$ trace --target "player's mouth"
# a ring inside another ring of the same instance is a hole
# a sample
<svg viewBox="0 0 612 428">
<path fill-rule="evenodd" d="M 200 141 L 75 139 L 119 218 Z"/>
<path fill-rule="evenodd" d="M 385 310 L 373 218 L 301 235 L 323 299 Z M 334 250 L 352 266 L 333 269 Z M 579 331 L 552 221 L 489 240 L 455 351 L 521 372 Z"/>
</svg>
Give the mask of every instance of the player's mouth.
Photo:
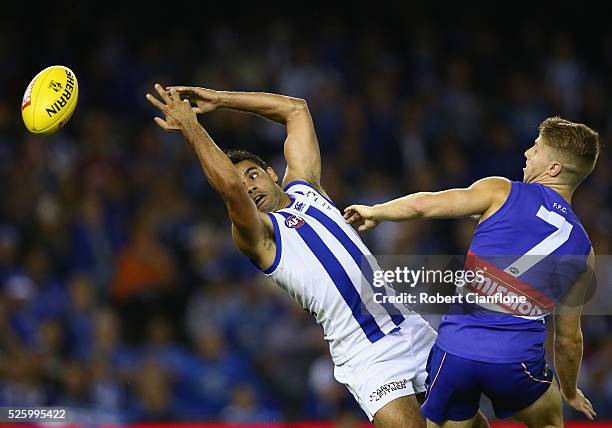
<svg viewBox="0 0 612 428">
<path fill-rule="evenodd" d="M 257 208 L 260 209 L 265 200 L 266 196 L 262 194 L 258 195 L 256 195 L 253 199 L 256 204 Z"/>
</svg>

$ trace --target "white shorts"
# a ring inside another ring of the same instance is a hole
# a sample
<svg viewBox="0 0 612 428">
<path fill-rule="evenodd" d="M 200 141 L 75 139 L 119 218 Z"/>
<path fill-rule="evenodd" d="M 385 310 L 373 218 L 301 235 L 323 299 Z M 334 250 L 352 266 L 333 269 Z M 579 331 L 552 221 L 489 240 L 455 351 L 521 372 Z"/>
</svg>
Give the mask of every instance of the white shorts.
<svg viewBox="0 0 612 428">
<path fill-rule="evenodd" d="M 424 325 L 420 323 L 414 327 L 420 329 L 415 332 L 411 328 L 409 316 L 398 332 L 391 333 L 374 343 L 364 351 L 359 353 L 343 364 L 334 366 L 334 378 L 348 388 L 368 417 L 371 422 L 377 411 L 396 398 L 425 392 L 426 368 L 427 359 L 430 351 L 435 342 L 436 332 L 428 324 Z"/>
</svg>

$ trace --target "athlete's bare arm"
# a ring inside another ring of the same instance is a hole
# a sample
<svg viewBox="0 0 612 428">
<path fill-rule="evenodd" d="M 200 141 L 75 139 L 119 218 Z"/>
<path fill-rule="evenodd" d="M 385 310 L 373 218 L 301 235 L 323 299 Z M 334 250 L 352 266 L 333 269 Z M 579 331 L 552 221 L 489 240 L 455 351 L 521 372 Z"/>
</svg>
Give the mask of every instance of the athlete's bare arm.
<svg viewBox="0 0 612 428">
<path fill-rule="evenodd" d="M 288 183 L 295 180 L 305 180 L 316 188 L 321 191 L 320 177 L 321 173 L 321 160 L 319 147 L 312 119 L 305 100 L 271 93 L 217 91 L 205 88 L 177 86 L 167 88 L 174 89 L 184 98 L 188 99 L 195 104 L 194 111 L 198 113 L 205 113 L 220 108 L 227 108 L 256 114 L 287 126 L 287 137 L 284 144 L 284 153 L 287 164 L 287 169 L 282 182 L 283 186 Z"/>
<path fill-rule="evenodd" d="M 149 94 L 147 98 L 151 104 L 157 108 L 165 115 L 165 119 L 155 118 L 156 123 L 166 131 L 179 131 L 192 146 L 210 183 L 222 197 L 226 205 L 232 225 L 232 234 L 235 244 L 241 252 L 252 259 L 261 266 L 268 266 L 272 264 L 275 252 L 275 245 L 271 234 L 272 226 L 268 217 L 258 212 L 255 204 L 250 197 L 231 161 L 214 142 L 206 131 L 197 121 L 196 113 L 187 100 L 182 102 L 177 91 L 165 91 L 159 84 L 154 87 L 162 101 Z"/>
<path fill-rule="evenodd" d="M 594 253 L 592 249 L 587 262 L 589 268 L 581 277 L 573 289 L 578 295 L 578 302 L 575 296 L 569 296 L 571 305 L 560 304 L 555 308 L 554 319 L 554 354 L 555 366 L 559 379 L 561 393 L 566 402 L 573 408 L 581 412 L 591 420 L 596 415 L 590 402 L 577 387 L 577 383 L 583 351 L 583 339 L 580 322 L 581 312 L 585 294 L 592 280 L 595 263 Z"/>
<path fill-rule="evenodd" d="M 477 181 L 468 188 L 454 189 L 438 192 L 422 192 L 408 195 L 385 203 L 372 206 L 360 205 L 352 205 L 346 208 L 344 216 L 348 223 L 357 226 L 359 231 L 367 231 L 383 221 L 399 221 L 422 218 L 456 218 L 480 215 L 482 221 L 500 208 L 508 196 L 511 188 L 511 181 L 501 177 L 489 177 Z"/>
</svg>

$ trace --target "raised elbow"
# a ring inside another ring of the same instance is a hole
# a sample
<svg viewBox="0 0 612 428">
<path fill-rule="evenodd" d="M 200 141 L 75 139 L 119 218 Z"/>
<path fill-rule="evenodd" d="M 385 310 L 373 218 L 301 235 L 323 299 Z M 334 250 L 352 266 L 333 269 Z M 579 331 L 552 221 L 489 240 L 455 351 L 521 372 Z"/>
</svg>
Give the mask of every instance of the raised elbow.
<svg viewBox="0 0 612 428">
<path fill-rule="evenodd" d="M 298 113 L 302 112 L 306 112 L 308 111 L 308 107 L 307 103 L 304 99 L 298 98 L 291 98 L 291 107 L 292 111 Z"/>
<path fill-rule="evenodd" d="M 224 177 L 219 180 L 215 180 L 215 183 L 211 183 L 215 188 L 223 197 L 225 199 L 231 198 L 234 194 L 245 192 L 244 185 L 241 180 L 237 177 L 233 177 Z"/>
</svg>

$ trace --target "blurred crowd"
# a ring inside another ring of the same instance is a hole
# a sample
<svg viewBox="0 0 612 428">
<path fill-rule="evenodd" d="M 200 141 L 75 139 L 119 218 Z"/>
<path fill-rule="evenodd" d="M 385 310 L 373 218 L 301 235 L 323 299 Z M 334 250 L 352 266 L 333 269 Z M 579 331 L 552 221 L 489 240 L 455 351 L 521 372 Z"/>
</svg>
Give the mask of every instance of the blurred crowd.
<svg viewBox="0 0 612 428">
<path fill-rule="evenodd" d="M 274 17 L 263 20 L 210 19 L 197 28 L 172 22 L 162 32 L 131 23 L 129 14 L 73 5 L 66 18 L 81 24 L 75 28 L 52 26 L 44 40 L 23 32 L 22 22 L 4 22 L 0 27 L 0 58 L 12 58 L 0 68 L 0 373 L 0 406 L 63 405 L 94 421 L 200 420 L 255 421 L 339 418 L 348 413 L 363 417 L 347 390 L 333 380 L 333 368 L 321 330 L 311 317 L 256 271 L 234 248 L 224 205 L 208 184 L 190 147 L 179 136 L 158 130 L 144 96 L 156 83 L 198 85 L 215 89 L 277 92 L 306 99 L 314 119 L 323 160 L 323 186 L 339 208 L 355 202 L 374 203 L 416 191 L 463 186 L 491 174 L 522 180 L 523 154 L 537 136 L 537 124 L 552 114 L 584 122 L 599 132 L 604 148 L 596 170 L 578 191 L 573 204 L 599 255 L 609 254 L 612 213 L 609 142 L 612 135 L 612 30 L 597 35 L 596 43 L 556 20 L 539 21 L 526 19 L 509 26 L 463 14 L 444 24 L 423 13 L 389 17 L 388 21 L 321 18 L 315 22 Z M 50 137 L 36 137 L 25 132 L 18 110 L 23 89 L 40 68 L 57 63 L 71 66 L 80 82 L 80 99 L 75 114 L 65 129 Z M 464 254 L 475 225 L 473 220 L 386 224 L 364 237 L 374 254 Z M 285 134 L 283 126 L 233 111 L 217 111 L 199 119 L 219 146 L 248 148 L 266 158 L 279 173 L 283 171 L 282 146 Z M 580 385 L 602 418 L 612 418 L 612 318 L 591 315 L 583 320 L 585 350 Z"/>
</svg>

